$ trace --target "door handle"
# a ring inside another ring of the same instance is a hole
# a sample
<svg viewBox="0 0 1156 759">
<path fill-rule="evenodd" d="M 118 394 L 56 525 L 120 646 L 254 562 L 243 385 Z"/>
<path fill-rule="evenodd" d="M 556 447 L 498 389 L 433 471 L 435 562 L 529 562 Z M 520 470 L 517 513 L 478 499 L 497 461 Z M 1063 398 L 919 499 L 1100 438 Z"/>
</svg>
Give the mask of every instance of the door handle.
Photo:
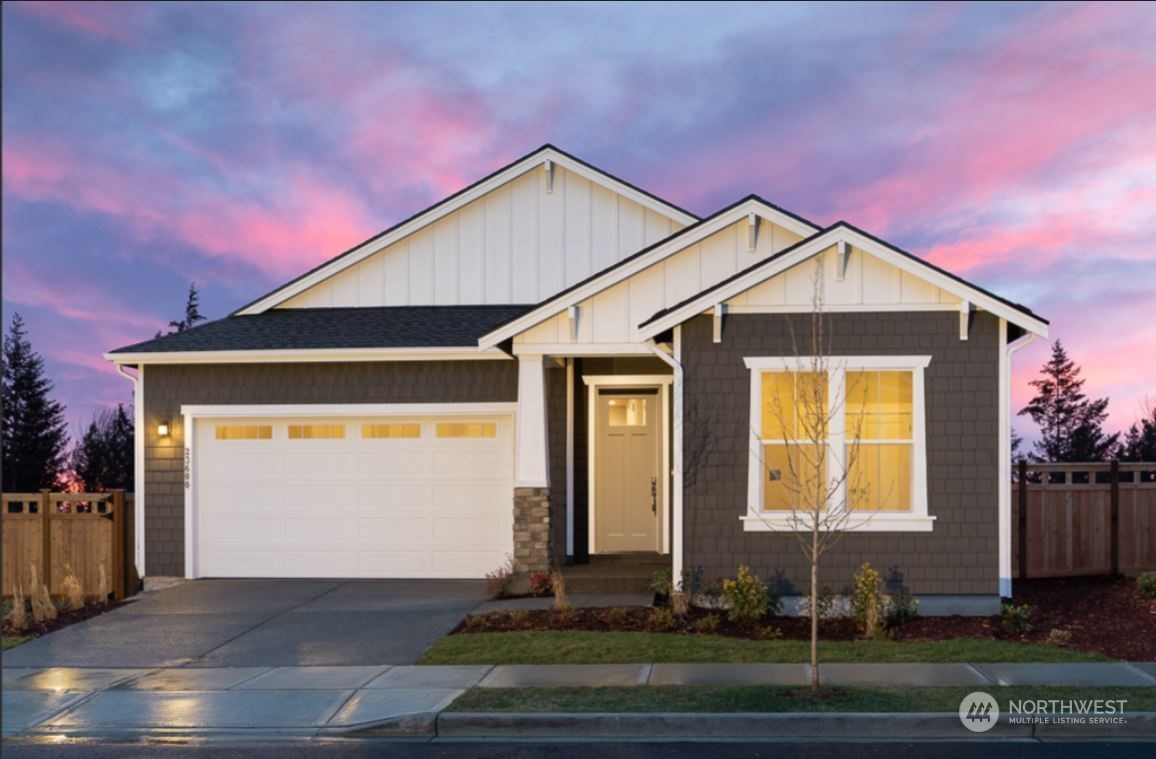
<svg viewBox="0 0 1156 759">
<path fill-rule="evenodd" d="M 657 476 L 651 476 L 651 485 L 652 513 L 657 514 Z"/>
</svg>

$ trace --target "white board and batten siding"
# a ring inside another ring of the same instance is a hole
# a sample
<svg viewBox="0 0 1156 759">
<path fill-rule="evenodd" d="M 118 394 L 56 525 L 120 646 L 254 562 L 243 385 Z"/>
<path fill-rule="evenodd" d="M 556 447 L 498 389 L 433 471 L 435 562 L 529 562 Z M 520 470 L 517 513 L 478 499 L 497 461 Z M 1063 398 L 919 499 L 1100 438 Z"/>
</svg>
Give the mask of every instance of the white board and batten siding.
<svg viewBox="0 0 1156 759">
<path fill-rule="evenodd" d="M 432 417 L 407 416 L 398 418 L 199 418 L 195 424 L 194 566 L 190 577 L 480 578 L 504 562 L 512 551 L 513 423 L 511 416 Z M 297 424 L 339 426 L 344 431 L 341 438 L 292 439 L 288 426 Z M 438 433 L 439 424 L 491 425 L 492 436 L 446 437 Z M 369 438 L 362 427 L 386 424 L 409 430 L 409 438 Z M 262 429 L 267 437 L 220 440 L 217 427 Z"/>
<path fill-rule="evenodd" d="M 522 304 L 539 302 L 683 228 L 682 224 L 561 166 L 555 164 L 552 190 L 548 191 L 546 173 L 538 166 L 282 303 L 279 308 L 364 307 L 439 305 Z"/>
<path fill-rule="evenodd" d="M 810 310 L 815 288 L 816 265 L 822 273 L 821 291 L 824 310 L 888 310 L 900 307 L 904 310 L 944 310 L 959 309 L 961 298 L 870 254 L 852 245 L 843 275 L 839 276 L 842 257 L 835 247 L 829 248 L 726 301 L 728 313 Z"/>
<path fill-rule="evenodd" d="M 801 240 L 801 236 L 765 218 L 761 220 L 754 252 L 748 248 L 748 222 L 745 216 L 742 220 L 729 225 L 618 283 L 577 304 L 577 340 L 571 340 L 571 316 L 566 310 L 515 337 L 515 347 L 531 351 L 534 345 L 643 343 L 636 327 L 659 311 L 674 305 Z"/>
</svg>

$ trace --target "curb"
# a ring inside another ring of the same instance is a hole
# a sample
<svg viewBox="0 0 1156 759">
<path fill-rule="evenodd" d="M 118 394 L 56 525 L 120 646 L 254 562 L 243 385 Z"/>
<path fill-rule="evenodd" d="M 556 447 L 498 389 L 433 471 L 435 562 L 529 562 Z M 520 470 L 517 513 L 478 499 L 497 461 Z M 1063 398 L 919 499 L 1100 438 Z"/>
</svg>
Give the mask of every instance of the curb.
<svg viewBox="0 0 1156 759">
<path fill-rule="evenodd" d="M 975 734 L 962 726 L 957 713 L 898 714 L 890 713 L 657 713 L 653 714 L 581 713 L 490 713 L 444 712 L 436 719 L 436 737 L 453 739 L 540 738 L 591 739 L 614 738 L 716 738 L 866 740 L 944 739 L 968 740 L 1120 739 L 1156 738 L 1156 713 L 1130 713 L 1127 725 L 1065 724 L 1011 724 L 1003 714 L 991 730 Z"/>
</svg>

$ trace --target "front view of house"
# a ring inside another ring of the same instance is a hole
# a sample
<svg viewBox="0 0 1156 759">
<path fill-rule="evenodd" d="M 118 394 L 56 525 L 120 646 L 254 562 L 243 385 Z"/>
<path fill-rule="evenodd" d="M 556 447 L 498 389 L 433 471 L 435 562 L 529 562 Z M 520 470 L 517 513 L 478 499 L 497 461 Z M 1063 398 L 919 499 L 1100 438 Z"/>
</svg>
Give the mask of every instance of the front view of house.
<svg viewBox="0 0 1156 759">
<path fill-rule="evenodd" d="M 227 318 L 106 354 L 137 384 L 137 570 L 144 578 L 253 577 L 480 578 L 510 561 L 523 573 L 610 553 L 659 556 L 674 572 L 699 568 L 707 579 L 732 575 L 742 563 L 791 594 L 807 589 L 806 563 L 791 532 L 797 496 L 783 481 L 816 442 L 803 433 L 803 397 L 817 398 L 829 420 L 822 443 L 824 477 L 852 462 L 829 508 L 849 510 L 848 533 L 824 561 L 822 582 L 838 590 L 866 560 L 945 609 L 992 611 L 1011 589 L 1010 380 L 1013 351 L 1047 331 L 1046 320 L 843 222 L 822 229 L 753 195 L 702 219 L 547 145 L 236 311 Z M 821 312 L 822 336 L 811 339 L 816 310 Z"/>
</svg>

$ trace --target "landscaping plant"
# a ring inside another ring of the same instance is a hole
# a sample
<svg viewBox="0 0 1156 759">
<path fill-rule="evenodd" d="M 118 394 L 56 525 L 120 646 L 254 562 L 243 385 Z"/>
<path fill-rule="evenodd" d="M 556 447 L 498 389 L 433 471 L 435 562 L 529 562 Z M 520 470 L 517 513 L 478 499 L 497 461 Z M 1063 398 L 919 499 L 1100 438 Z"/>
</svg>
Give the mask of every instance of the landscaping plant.
<svg viewBox="0 0 1156 759">
<path fill-rule="evenodd" d="M 513 557 L 508 555 L 506 563 L 485 575 L 485 585 L 487 593 L 491 598 L 502 598 L 508 595 L 510 583 L 513 575 Z"/>
<path fill-rule="evenodd" d="M 68 609 L 75 610 L 85 607 L 85 596 L 79 579 L 72 568 L 69 564 L 65 564 L 65 574 L 61 584 L 62 594 L 68 605 Z"/>
<path fill-rule="evenodd" d="M 664 607 L 655 607 L 651 610 L 650 617 L 650 623 L 653 629 L 657 631 L 665 631 L 674 628 L 677 624 L 671 609 Z"/>
<path fill-rule="evenodd" d="M 1140 592 L 1145 598 L 1156 599 L 1156 571 L 1148 571 L 1141 574 L 1137 579 L 1137 586 Z"/>
<path fill-rule="evenodd" d="M 752 575 L 746 564 L 739 567 L 737 578 L 723 580 L 722 596 L 727 608 L 728 618 L 733 622 L 740 624 L 753 623 L 759 621 L 767 614 L 770 597 L 766 586 L 757 575 Z"/>
<path fill-rule="evenodd" d="M 552 587 L 554 595 L 554 609 L 561 611 L 569 611 L 571 607 L 567 597 L 565 577 L 561 570 L 560 564 L 551 575 L 552 581 Z"/>
<path fill-rule="evenodd" d="M 33 620 L 39 623 L 55 620 L 57 616 L 57 609 L 51 598 L 47 585 L 39 582 L 36 565 L 30 566 L 31 586 L 30 604 Z"/>
<path fill-rule="evenodd" d="M 12 609 L 10 615 L 10 621 L 13 630 L 18 632 L 25 629 L 28 623 L 26 601 L 21 584 L 17 584 L 14 589 Z"/>
<path fill-rule="evenodd" d="M 553 577 L 551 572 L 534 572 L 529 575 L 529 589 L 532 596 L 546 596 L 552 592 L 553 584 Z"/>
<path fill-rule="evenodd" d="M 1028 632 L 1031 628 L 1029 623 L 1031 611 L 1031 607 L 1026 604 L 1017 605 L 1010 603 L 1003 603 L 1001 609 L 1001 626 L 1005 634 L 1018 636 Z"/>
<path fill-rule="evenodd" d="M 882 590 L 882 579 L 878 572 L 865 562 L 854 576 L 855 586 L 851 599 L 851 613 L 858 626 L 860 634 L 867 639 L 874 639 L 884 631 L 886 600 Z"/>
<path fill-rule="evenodd" d="M 918 615 L 918 609 L 919 601 L 904 589 L 890 595 L 890 602 L 887 607 L 887 615 L 886 624 L 888 629 L 895 630 L 915 619 Z"/>
</svg>

